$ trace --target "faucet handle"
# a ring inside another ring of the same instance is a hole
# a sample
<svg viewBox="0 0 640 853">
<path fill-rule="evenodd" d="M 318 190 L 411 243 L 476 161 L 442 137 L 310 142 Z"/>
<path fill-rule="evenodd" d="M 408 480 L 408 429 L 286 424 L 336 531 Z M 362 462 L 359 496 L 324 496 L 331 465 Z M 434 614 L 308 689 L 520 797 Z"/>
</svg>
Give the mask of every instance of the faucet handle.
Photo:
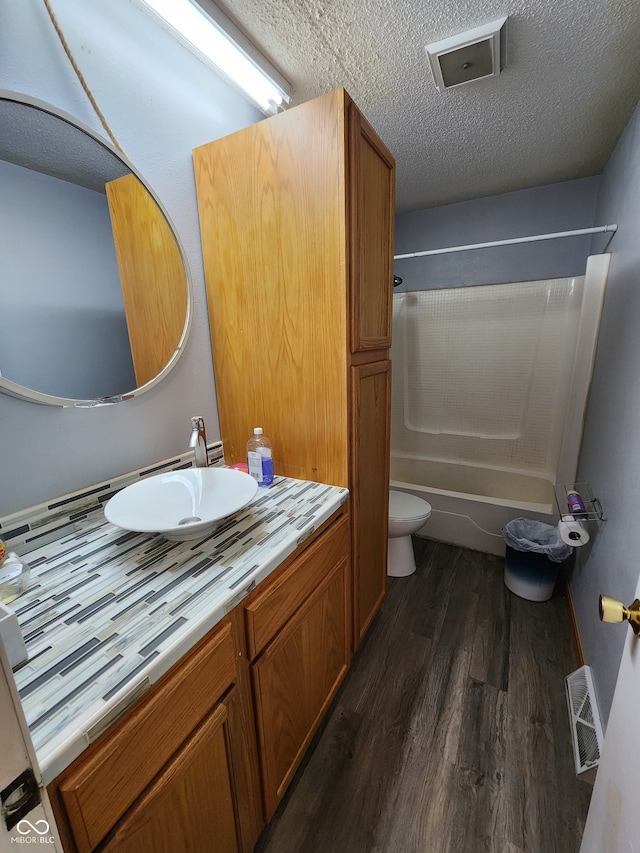
<svg viewBox="0 0 640 853">
<path fill-rule="evenodd" d="M 189 442 L 189 447 L 194 449 L 195 466 L 201 468 L 208 467 L 207 443 L 204 419 L 202 416 L 193 416 L 191 419 L 192 430 Z"/>
</svg>

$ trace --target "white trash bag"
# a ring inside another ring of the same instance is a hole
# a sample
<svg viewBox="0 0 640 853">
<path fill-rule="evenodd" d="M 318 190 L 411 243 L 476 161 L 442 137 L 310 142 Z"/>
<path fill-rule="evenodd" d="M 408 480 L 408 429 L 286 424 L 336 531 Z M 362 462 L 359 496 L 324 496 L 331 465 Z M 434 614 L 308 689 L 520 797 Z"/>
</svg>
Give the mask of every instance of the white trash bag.
<svg viewBox="0 0 640 853">
<path fill-rule="evenodd" d="M 573 553 L 573 548 L 562 540 L 557 527 L 533 519 L 521 518 L 516 518 L 506 524 L 502 530 L 504 542 L 516 551 L 542 554 L 546 556 L 553 562 L 560 563 L 569 557 Z"/>
</svg>

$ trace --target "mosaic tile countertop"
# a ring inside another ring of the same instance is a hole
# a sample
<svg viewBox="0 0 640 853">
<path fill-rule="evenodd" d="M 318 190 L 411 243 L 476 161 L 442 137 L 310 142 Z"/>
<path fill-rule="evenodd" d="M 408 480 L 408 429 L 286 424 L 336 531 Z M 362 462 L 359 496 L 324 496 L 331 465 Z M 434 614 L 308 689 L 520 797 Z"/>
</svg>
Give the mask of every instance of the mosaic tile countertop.
<svg viewBox="0 0 640 853">
<path fill-rule="evenodd" d="M 269 490 L 259 490 L 252 503 L 223 522 L 214 533 L 200 540 L 173 543 L 158 536 L 124 531 L 107 522 L 101 511 L 75 523 L 75 530 L 24 555 L 32 568 L 29 590 L 13 603 L 27 647 L 29 660 L 15 672 L 15 678 L 45 783 L 49 783 L 136 698 L 163 675 L 237 603 L 289 555 L 348 499 L 347 489 L 277 477 Z"/>
</svg>

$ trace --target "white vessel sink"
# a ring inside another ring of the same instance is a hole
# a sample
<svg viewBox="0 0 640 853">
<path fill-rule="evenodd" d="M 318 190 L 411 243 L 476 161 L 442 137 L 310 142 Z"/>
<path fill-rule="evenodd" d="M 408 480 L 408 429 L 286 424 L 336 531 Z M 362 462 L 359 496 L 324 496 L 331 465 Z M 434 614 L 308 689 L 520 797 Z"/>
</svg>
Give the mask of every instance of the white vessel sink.
<svg viewBox="0 0 640 853">
<path fill-rule="evenodd" d="M 127 530 L 139 532 L 158 533 L 171 540 L 187 540 L 203 537 L 214 531 L 222 519 L 236 512 L 251 502 L 258 489 L 257 481 L 247 474 L 237 470 L 221 468 L 193 468 L 164 473 L 152 476 L 130 485 L 119 492 L 105 504 L 104 513 L 108 521 Z"/>
</svg>

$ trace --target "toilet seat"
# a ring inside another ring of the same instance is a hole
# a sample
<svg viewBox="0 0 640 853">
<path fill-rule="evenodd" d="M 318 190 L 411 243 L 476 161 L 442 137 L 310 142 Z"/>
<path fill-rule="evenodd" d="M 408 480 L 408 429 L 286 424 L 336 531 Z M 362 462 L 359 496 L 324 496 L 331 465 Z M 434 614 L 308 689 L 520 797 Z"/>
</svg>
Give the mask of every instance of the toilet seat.
<svg viewBox="0 0 640 853">
<path fill-rule="evenodd" d="M 426 501 L 414 495 L 403 492 L 390 490 L 389 495 L 389 520 L 406 521 L 416 520 L 420 518 L 428 518 L 431 513 L 431 505 Z"/>
</svg>

